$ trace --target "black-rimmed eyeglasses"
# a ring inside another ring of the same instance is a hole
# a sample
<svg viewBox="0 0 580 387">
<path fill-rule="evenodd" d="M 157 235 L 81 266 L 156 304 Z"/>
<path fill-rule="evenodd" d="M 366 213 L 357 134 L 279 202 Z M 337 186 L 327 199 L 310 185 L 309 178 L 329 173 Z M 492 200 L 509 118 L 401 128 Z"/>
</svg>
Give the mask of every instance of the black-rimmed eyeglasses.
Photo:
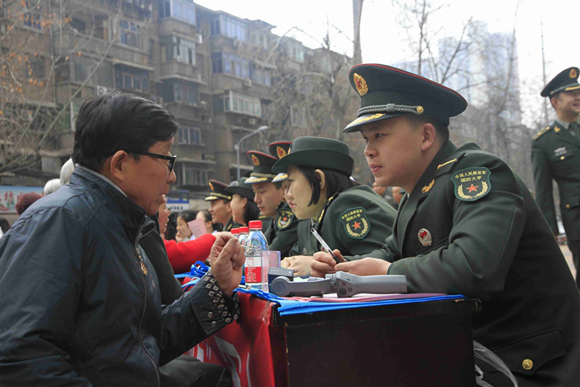
<svg viewBox="0 0 580 387">
<path fill-rule="evenodd" d="M 168 168 L 170 172 L 172 171 L 174 166 L 177 155 L 170 156 L 153 153 L 148 152 L 128 151 L 128 153 L 138 154 L 160 159 L 167 160 L 169 161 Z"/>
</svg>

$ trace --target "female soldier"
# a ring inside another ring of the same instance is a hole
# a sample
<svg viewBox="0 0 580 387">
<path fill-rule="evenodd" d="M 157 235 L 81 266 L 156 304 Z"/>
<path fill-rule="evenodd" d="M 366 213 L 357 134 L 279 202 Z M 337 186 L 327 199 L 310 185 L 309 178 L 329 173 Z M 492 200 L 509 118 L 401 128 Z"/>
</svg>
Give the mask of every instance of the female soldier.
<svg viewBox="0 0 580 387">
<path fill-rule="evenodd" d="M 389 204 L 369 187 L 360 185 L 350 178 L 353 168 L 354 161 L 349 155 L 349 148 L 347 144 L 337 140 L 315 137 L 299 137 L 294 142 L 290 153 L 272 166 L 275 173 L 288 172 L 288 179 L 283 183 L 288 204 L 299 220 L 310 219 L 310 222 L 300 222 L 298 228 L 298 241 L 290 252 L 291 256 L 283 260 L 282 265 L 296 270 L 296 275 L 305 276 L 310 275 L 310 264 L 314 253 L 320 250 L 320 246 L 309 230 L 311 226 L 315 228 L 332 249 L 338 249 L 346 255 L 346 259 L 356 259 L 360 256 L 381 248 L 386 238 L 390 235 L 396 212 Z"/>
<path fill-rule="evenodd" d="M 232 211 L 232 217 L 234 222 L 245 226 L 252 220 L 259 220 L 259 210 L 253 199 L 254 195 L 251 184 L 245 184 L 246 178 L 244 177 L 232 183 L 224 190 L 233 196 L 230 204 Z"/>
</svg>

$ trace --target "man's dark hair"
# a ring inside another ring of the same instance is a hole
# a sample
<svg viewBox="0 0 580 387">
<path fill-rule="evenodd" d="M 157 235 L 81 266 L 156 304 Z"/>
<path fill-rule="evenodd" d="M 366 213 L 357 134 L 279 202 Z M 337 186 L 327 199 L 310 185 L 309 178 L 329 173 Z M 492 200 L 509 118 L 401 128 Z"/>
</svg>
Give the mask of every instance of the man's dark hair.
<svg viewBox="0 0 580 387">
<path fill-rule="evenodd" d="M 324 173 L 327 187 L 327 193 L 329 197 L 355 186 L 360 185 L 345 174 L 332 170 L 319 168 L 300 166 L 295 166 L 305 177 L 309 183 L 312 190 L 312 196 L 309 205 L 317 204 L 320 198 L 321 193 L 320 186 L 320 180 L 315 171 L 319 169 Z"/>
<path fill-rule="evenodd" d="M 115 92 L 86 100 L 81 107 L 76 122 L 75 139 L 73 157 L 74 162 L 99 172 L 105 160 L 119 150 L 142 152 L 147 151 L 154 144 L 159 141 L 168 141 L 174 136 L 178 129 L 178 125 L 174 117 L 162 107 L 146 99 L 131 94 Z M 138 160 L 140 155 L 132 155 Z"/>
<path fill-rule="evenodd" d="M 411 114 L 406 114 L 411 123 L 417 126 L 421 125 L 425 123 L 431 123 L 434 127 L 437 133 L 441 139 L 442 144 L 446 143 L 449 139 L 450 133 L 449 135 L 449 130 L 447 126 L 441 122 L 435 119 L 429 117 L 423 116 L 418 116 Z"/>
</svg>

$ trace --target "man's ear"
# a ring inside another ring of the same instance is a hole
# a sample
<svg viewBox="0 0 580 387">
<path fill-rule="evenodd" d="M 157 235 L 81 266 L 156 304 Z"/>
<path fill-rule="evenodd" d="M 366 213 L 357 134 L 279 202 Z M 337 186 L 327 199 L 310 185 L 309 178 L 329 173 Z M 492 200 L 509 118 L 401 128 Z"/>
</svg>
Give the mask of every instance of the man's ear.
<svg viewBox="0 0 580 387">
<path fill-rule="evenodd" d="M 437 138 L 437 132 L 434 126 L 431 123 L 427 122 L 422 125 L 421 130 L 422 137 L 421 148 L 424 152 L 430 149 L 432 145 L 436 142 Z"/>
<path fill-rule="evenodd" d="M 130 155 L 126 152 L 122 150 L 119 150 L 112 156 L 106 159 L 101 170 L 101 174 L 102 174 L 110 179 L 115 182 L 120 180 L 121 182 L 125 180 L 125 170 L 127 166 L 126 164 L 129 159 Z"/>
<path fill-rule="evenodd" d="M 326 186 L 326 182 L 325 175 L 323 171 L 319 169 L 316 169 L 315 172 L 316 175 L 320 181 L 320 190 L 323 191 Z"/>
</svg>

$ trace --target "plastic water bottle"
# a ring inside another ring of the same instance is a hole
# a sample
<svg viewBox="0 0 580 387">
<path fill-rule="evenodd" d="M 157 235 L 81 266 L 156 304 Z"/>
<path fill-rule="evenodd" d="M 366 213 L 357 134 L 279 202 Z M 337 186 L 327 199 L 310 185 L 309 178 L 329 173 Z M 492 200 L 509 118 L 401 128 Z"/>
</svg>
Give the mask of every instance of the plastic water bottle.
<svg viewBox="0 0 580 387">
<path fill-rule="evenodd" d="M 240 229 L 238 228 L 232 228 L 230 232 L 231 232 L 234 237 L 239 240 Z"/>
<path fill-rule="evenodd" d="M 266 238 L 262 231 L 262 222 L 258 220 L 248 222 L 250 231 L 244 247 L 245 247 L 246 262 L 245 265 L 245 275 L 246 283 L 251 288 L 262 289 L 262 251 L 268 251 L 268 243 Z"/>
<path fill-rule="evenodd" d="M 245 244 L 248 238 L 249 232 L 249 227 L 239 227 L 238 229 L 238 233 L 237 237 L 240 244 L 244 249 L 245 251 Z"/>
</svg>

